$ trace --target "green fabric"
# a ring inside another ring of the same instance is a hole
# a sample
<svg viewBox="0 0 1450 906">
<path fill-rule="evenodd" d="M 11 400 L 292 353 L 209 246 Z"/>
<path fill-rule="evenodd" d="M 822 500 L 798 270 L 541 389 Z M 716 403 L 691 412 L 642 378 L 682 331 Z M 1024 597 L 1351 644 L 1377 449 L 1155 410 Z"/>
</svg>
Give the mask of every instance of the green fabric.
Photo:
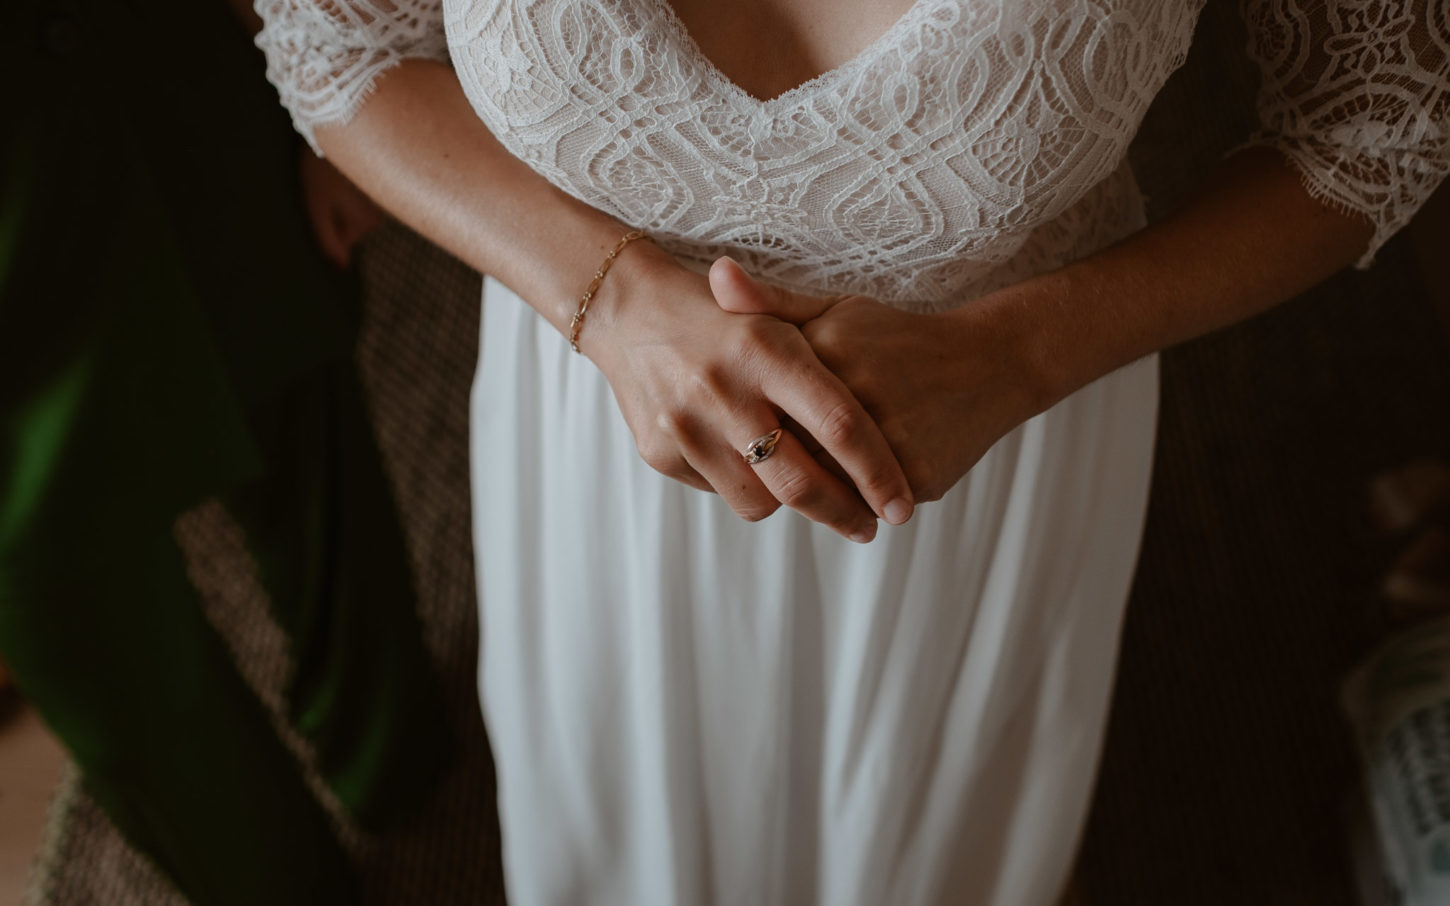
<svg viewBox="0 0 1450 906">
<path fill-rule="evenodd" d="M 291 640 L 296 666 L 288 691 L 291 722 L 313 742 L 316 767 L 361 825 L 378 831 L 398 824 L 418 805 L 444 765 L 445 719 L 412 603 L 411 580 L 393 504 L 384 492 L 382 464 L 367 432 L 363 405 L 349 364 L 338 363 L 299 383 L 254 413 L 254 436 L 270 465 L 264 478 L 229 490 L 223 499 L 245 530 L 273 602 L 274 613 Z"/>
<path fill-rule="evenodd" d="M 8 183 L 21 182 L 25 189 L 0 198 L 1 220 L 18 225 L 0 271 L 0 589 L 19 590 L 71 567 L 75 557 L 105 557 L 113 543 L 117 524 L 164 530 L 178 510 L 196 501 L 217 484 L 256 474 L 261 466 L 249 440 L 241 409 L 221 367 L 221 355 L 189 279 L 174 228 L 134 150 L 128 154 L 96 154 L 102 136 L 84 133 L 74 112 L 37 103 L 12 120 L 4 163 Z M 85 132 L 108 132 L 101 118 L 82 124 Z"/>
<path fill-rule="evenodd" d="M 304 787 L 299 769 L 205 621 L 169 534 L 176 515 L 208 496 L 221 495 L 244 530 L 295 656 L 289 715 L 315 748 L 317 769 L 363 826 L 380 830 L 403 820 L 430 790 L 447 750 L 442 708 L 419 633 L 402 539 L 350 360 L 349 287 L 322 262 L 308 232 L 296 191 L 296 143 L 263 73 L 261 60 L 223 1 L 140 0 L 127 4 L 23 0 L 0 8 L 0 75 L 7 88 L 0 144 L 0 608 L 0 646 L 21 687 L 74 755 L 92 793 L 133 843 L 156 860 L 192 901 L 203 904 L 353 902 L 358 885 L 325 814 Z"/>
<path fill-rule="evenodd" d="M 0 644 L 23 687 L 84 772 L 88 790 L 129 842 L 151 857 L 193 903 L 229 906 L 359 903 L 359 882 L 326 818 L 303 783 L 292 756 L 275 739 L 267 714 L 230 665 L 227 650 L 203 618 L 199 600 L 185 579 L 179 554 L 168 537 L 151 535 L 146 543 L 129 544 L 127 566 L 72 575 L 63 587 L 0 605 Z"/>
</svg>

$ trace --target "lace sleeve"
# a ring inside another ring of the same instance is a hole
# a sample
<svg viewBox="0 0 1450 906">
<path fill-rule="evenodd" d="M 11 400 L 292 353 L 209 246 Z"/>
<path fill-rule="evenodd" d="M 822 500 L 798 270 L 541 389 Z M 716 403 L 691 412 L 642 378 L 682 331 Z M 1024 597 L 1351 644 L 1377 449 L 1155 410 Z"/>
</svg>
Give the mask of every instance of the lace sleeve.
<svg viewBox="0 0 1450 906">
<path fill-rule="evenodd" d="M 406 58 L 449 60 L 443 23 L 442 0 L 255 0 L 255 8 L 265 24 L 255 41 L 267 58 L 267 78 L 274 84 L 297 129 L 316 150 L 314 131 L 318 126 L 348 122 L 381 74 Z"/>
<path fill-rule="evenodd" d="M 1366 218 L 1374 227 L 1373 239 L 1357 266 L 1367 266 L 1378 248 L 1409 219 L 1450 170 L 1450 3 L 1445 0 L 1241 0 L 1250 36 L 1250 52 L 1264 72 L 1258 106 L 1265 130 L 1254 142 L 1276 147 L 1298 168 L 1311 195 L 1337 208 Z"/>
</svg>

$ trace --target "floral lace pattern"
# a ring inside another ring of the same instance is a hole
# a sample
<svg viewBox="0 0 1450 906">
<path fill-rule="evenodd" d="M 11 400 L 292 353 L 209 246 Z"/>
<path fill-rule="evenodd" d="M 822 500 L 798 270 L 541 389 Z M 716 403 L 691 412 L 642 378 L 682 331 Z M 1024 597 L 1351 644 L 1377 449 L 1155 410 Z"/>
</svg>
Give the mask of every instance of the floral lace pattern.
<svg viewBox="0 0 1450 906">
<path fill-rule="evenodd" d="M 1141 226 L 1141 209 L 1123 156 L 1150 101 L 1186 53 L 1203 0 L 920 0 L 890 29 L 853 60 L 769 101 L 752 98 L 711 64 L 663 0 L 260 0 L 269 71 L 305 135 L 317 124 L 346 120 L 378 74 L 406 56 L 444 57 L 446 45 L 473 108 L 507 148 L 560 188 L 652 235 L 681 258 L 703 262 L 729 252 L 765 279 L 785 285 L 832 292 L 860 292 L 915 309 L 943 308 L 1089 252 Z M 1372 4 L 1342 0 L 1242 0 L 1266 83 L 1261 98 L 1267 141 L 1285 152 L 1316 196 L 1375 223 L 1375 247 L 1406 221 L 1450 168 L 1446 5 L 1440 0 L 1401 0 Z"/>
<path fill-rule="evenodd" d="M 664 0 L 540 1 L 449 6 L 448 30 L 456 67 L 477 112 L 509 149 L 563 189 L 631 224 L 646 226 L 665 248 L 701 262 L 727 252 L 772 282 L 822 291 L 860 292 L 912 307 L 948 307 L 1005 281 L 998 269 L 1032 259 L 1042 268 L 1058 263 L 1029 241 L 1034 230 L 1063 216 L 1081 221 L 1069 234 L 1116 239 L 1139 222 L 1132 205 L 1119 205 L 1127 220 L 1088 223 L 1076 205 L 1117 170 L 1146 106 L 1186 50 L 1197 4 L 1054 2 L 1026 11 L 1005 3 L 920 0 L 884 35 L 844 65 L 771 100 L 757 100 L 730 82 L 704 57 Z M 1115 180 L 1114 190 L 1132 195 L 1130 182 Z"/>
<path fill-rule="evenodd" d="M 1309 193 L 1339 209 L 1364 215 L 1374 226 L 1375 234 L 1361 264 L 1368 264 L 1379 245 L 1404 225 L 1450 171 L 1450 4 L 1442 0 L 1387 0 L 1370 4 L 1360 0 L 1244 0 L 1252 51 L 1265 75 L 1258 108 L 1266 130 L 1256 141 L 1278 148 L 1300 169 Z"/>
<path fill-rule="evenodd" d="M 267 78 L 275 85 L 299 133 L 316 149 L 313 131 L 318 125 L 347 123 L 368 94 L 380 74 L 408 58 L 448 61 L 449 57 L 443 27 L 443 0 L 252 0 L 265 25 L 255 41 L 267 58 Z"/>
</svg>

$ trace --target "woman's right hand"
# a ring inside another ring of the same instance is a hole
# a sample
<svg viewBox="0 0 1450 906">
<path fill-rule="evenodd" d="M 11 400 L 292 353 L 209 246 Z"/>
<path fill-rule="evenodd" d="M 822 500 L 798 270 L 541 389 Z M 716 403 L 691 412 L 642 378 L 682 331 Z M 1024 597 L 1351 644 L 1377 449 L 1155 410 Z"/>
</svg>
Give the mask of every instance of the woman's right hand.
<svg viewBox="0 0 1450 906">
<path fill-rule="evenodd" d="M 696 488 L 719 493 L 742 519 L 762 520 L 783 504 L 857 542 L 868 542 L 875 536 L 878 516 L 895 525 L 907 521 L 913 508 L 908 480 L 877 425 L 840 380 L 821 364 L 797 327 L 772 317 L 724 312 L 716 303 L 706 277 L 687 270 L 650 243 L 637 242 L 621 253 L 591 306 L 580 333 L 579 347 L 604 373 L 646 463 L 663 474 Z M 789 423 L 770 458 L 749 466 L 740 452 L 755 439 Z M 791 430 L 804 430 L 841 468 L 854 488 L 823 467 Z"/>
<path fill-rule="evenodd" d="M 848 536 L 870 540 L 878 514 L 897 524 L 909 517 L 913 499 L 905 476 L 876 424 L 840 381 L 821 364 L 796 327 L 769 316 L 726 312 L 716 304 L 705 276 L 691 273 L 651 243 L 635 242 L 622 251 L 591 306 L 578 341 L 603 372 L 647 462 L 664 473 L 700 489 L 717 491 L 745 519 L 762 519 L 784 503 Z M 400 220 L 514 291 L 565 336 L 579 291 L 588 285 L 590 270 L 626 230 L 617 220 L 557 189 L 503 147 L 482 123 L 464 95 L 453 69 L 438 63 L 410 59 L 389 70 L 350 122 L 317 128 L 316 140 L 339 169 Z M 751 468 L 738 451 L 789 417 L 815 438 L 846 473 L 843 481 L 817 463 L 794 436 L 784 437 L 771 458 Z"/>
</svg>

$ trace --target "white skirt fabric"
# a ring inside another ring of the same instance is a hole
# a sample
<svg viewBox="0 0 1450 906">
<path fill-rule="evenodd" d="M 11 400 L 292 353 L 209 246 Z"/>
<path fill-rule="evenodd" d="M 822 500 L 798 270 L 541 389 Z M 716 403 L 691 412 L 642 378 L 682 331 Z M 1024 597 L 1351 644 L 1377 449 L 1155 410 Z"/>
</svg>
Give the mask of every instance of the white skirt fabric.
<svg viewBox="0 0 1450 906">
<path fill-rule="evenodd" d="M 1048 906 L 1062 891 L 1084 819 L 1104 728 L 1121 618 L 1134 567 L 1146 507 L 1157 405 L 1157 359 L 1146 359 L 1098 381 L 1006 436 L 943 501 L 922 505 L 906 527 L 882 526 L 874 543 L 858 546 L 786 510 L 754 525 L 740 520 L 719 498 L 668 480 L 644 465 L 603 376 L 506 287 L 485 283 L 480 363 L 472 401 L 472 468 L 482 633 L 480 691 L 497 767 L 507 890 L 512 905 L 617 904 L 624 906 L 940 906 Z"/>
</svg>

